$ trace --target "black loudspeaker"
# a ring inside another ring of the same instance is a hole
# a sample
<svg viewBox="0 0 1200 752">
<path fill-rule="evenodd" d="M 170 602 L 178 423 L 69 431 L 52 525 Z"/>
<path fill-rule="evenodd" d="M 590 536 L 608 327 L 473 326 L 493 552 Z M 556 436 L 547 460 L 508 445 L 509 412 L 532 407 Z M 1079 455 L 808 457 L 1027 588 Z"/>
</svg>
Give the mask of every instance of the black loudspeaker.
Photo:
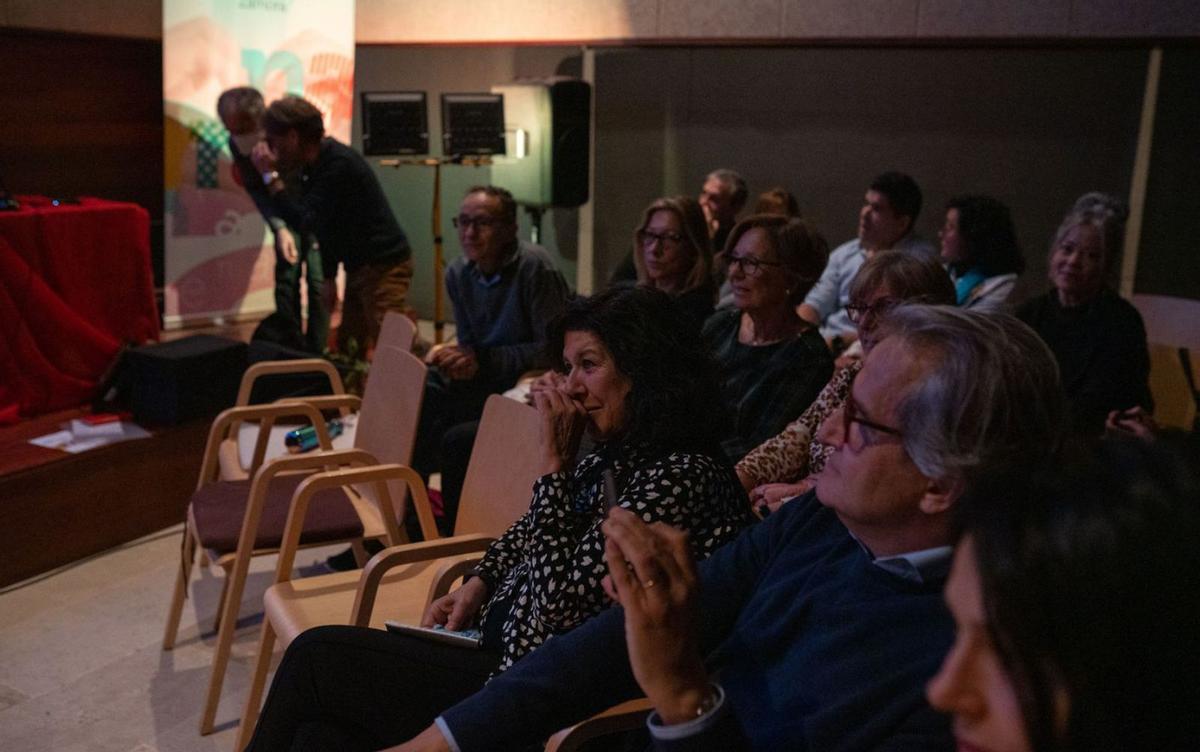
<svg viewBox="0 0 1200 752">
<path fill-rule="evenodd" d="M 128 386 L 126 402 L 133 412 L 136 422 L 152 425 L 173 425 L 197 418 L 212 417 L 235 403 L 240 381 L 247 364 L 247 347 L 245 343 L 210 335 L 196 335 L 169 342 L 134 348 L 125 353 L 122 379 Z"/>
<path fill-rule="evenodd" d="M 541 79 L 525 79 L 509 84 L 493 86 L 492 91 L 504 95 L 505 125 L 507 145 L 505 158 L 496 160 L 492 168 L 494 183 L 510 190 L 520 204 L 545 208 L 555 207 L 568 208 L 578 206 L 588 201 L 591 104 L 591 86 L 582 80 L 563 77 Z"/>
</svg>

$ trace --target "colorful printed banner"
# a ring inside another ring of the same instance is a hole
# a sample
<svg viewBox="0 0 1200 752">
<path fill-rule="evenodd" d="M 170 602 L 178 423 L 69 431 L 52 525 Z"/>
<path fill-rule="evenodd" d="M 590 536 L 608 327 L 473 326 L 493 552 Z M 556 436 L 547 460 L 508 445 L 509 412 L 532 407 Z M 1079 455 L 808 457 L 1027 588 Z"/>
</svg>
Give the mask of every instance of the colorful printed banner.
<svg viewBox="0 0 1200 752">
<path fill-rule="evenodd" d="M 355 8 L 354 0 L 164 0 L 163 69 L 165 148 L 165 324 L 170 329 L 188 321 L 242 314 L 272 311 L 274 251 L 264 223 L 247 194 L 233 177 L 226 133 L 215 113 L 216 99 L 223 90 L 244 84 L 258 88 L 268 102 L 291 92 L 306 97 L 323 112 L 328 134 L 349 144 L 352 118 Z"/>
</svg>

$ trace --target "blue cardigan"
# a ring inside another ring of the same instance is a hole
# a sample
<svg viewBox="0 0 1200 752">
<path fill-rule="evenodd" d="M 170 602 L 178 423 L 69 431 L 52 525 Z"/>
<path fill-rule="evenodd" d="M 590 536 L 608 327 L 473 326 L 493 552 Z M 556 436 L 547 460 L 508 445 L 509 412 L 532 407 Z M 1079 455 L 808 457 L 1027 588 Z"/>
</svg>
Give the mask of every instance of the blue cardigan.
<svg viewBox="0 0 1200 752">
<path fill-rule="evenodd" d="M 792 502 L 721 549 L 700 567 L 702 648 L 710 655 L 708 665 L 727 695 L 721 719 L 704 734 L 657 745 L 664 750 L 940 750 L 954 747 L 947 719 L 930 709 L 924 697 L 924 683 L 934 674 L 953 640 L 953 624 L 941 600 L 942 580 L 917 584 L 877 567 L 831 511 L 810 495 Z M 623 610 L 614 607 L 568 634 L 549 641 L 475 695 L 445 712 L 441 719 L 462 751 L 507 748 L 540 741 L 554 731 L 641 693 L 630 671 L 624 640 Z"/>
</svg>

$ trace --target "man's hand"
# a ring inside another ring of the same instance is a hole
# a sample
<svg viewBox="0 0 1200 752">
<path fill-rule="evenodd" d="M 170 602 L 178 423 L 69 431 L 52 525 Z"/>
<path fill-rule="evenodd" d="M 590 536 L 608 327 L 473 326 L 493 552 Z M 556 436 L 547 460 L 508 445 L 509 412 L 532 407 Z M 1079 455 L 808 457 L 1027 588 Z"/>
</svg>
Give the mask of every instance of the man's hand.
<svg viewBox="0 0 1200 752">
<path fill-rule="evenodd" d="M 294 266 L 299 260 L 299 252 L 294 237 L 288 229 L 281 227 L 275 231 L 275 248 L 277 253 L 289 264 Z"/>
<path fill-rule="evenodd" d="M 588 420 L 587 412 L 581 403 L 574 399 L 561 388 L 541 390 L 533 398 L 542 420 L 539 438 L 539 448 L 542 459 L 542 474 L 548 474 L 562 471 L 572 466 L 581 441 L 583 432 Z"/>
<path fill-rule="evenodd" d="M 264 139 L 257 143 L 251 151 L 250 158 L 256 169 L 261 174 L 270 172 L 276 169 L 277 161 L 277 154 Z"/>
<path fill-rule="evenodd" d="M 472 624 L 480 612 L 488 594 L 486 585 L 482 579 L 476 577 L 469 580 L 459 588 L 431 603 L 422 618 L 420 626 L 428 628 L 438 625 L 444 625 L 447 630 L 460 630 Z"/>
<path fill-rule="evenodd" d="M 695 615 L 697 591 L 696 572 L 686 534 L 662 523 L 647 525 L 635 514 L 619 507 L 611 509 L 602 529 L 606 537 L 605 555 L 615 596 L 624 608 L 626 638 L 631 668 L 637 681 L 666 725 L 692 720 L 710 692 L 710 683 L 699 649 Z"/>
<path fill-rule="evenodd" d="M 472 348 L 463 346 L 446 344 L 434 346 L 426 357 L 426 364 L 437 366 L 447 377 L 453 380 L 471 380 L 479 373 L 479 365 L 477 357 Z"/>
</svg>

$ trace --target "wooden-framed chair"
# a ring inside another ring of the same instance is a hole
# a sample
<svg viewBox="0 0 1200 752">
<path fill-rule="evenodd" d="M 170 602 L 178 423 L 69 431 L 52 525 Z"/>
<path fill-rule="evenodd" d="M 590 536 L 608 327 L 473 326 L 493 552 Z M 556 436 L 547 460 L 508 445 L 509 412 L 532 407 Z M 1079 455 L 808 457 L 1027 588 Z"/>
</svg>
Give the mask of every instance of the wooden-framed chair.
<svg viewBox="0 0 1200 752">
<path fill-rule="evenodd" d="M 540 459 L 537 448 L 540 419 L 535 409 L 496 394 L 486 402 L 465 479 L 453 537 L 392 547 L 373 556 L 364 570 L 291 580 L 295 537 L 312 505 L 313 491 L 322 484 L 346 482 L 357 477 L 355 469 L 322 474 L 307 481 L 297 492 L 280 551 L 275 582 L 264 595 L 264 614 L 255 668 L 237 740 L 239 750 L 248 743 L 257 717 L 276 639 L 285 647 L 305 629 L 325 624 L 349 624 L 383 629 L 385 619 L 417 624 L 429 602 L 441 596 L 476 563 L 489 544 L 529 508 L 533 483 L 540 476 Z M 428 504 L 424 489 L 414 475 L 405 475 L 410 481 L 415 508 Z"/>
<path fill-rule="evenodd" d="M 169 651 L 174 645 L 193 562 L 199 550 L 209 563 L 224 569 L 226 574 L 216 620 L 217 646 L 200 730 L 203 735 L 212 731 L 251 557 L 278 551 L 293 495 L 313 471 L 332 471 L 344 466 L 403 465 L 410 459 L 421 403 L 426 367 L 410 353 L 388 347 L 377 350 L 375 371 L 362 400 L 354 449 L 332 450 L 321 411 L 356 404 L 358 397 L 334 395 L 261 405 L 230 408 L 217 417 L 210 431 L 197 488 L 189 504 L 180 567 L 168 616 L 162 648 Z M 316 513 L 309 515 L 295 535 L 298 547 L 382 537 L 393 545 L 405 541 L 402 531 L 407 485 L 403 477 L 393 479 L 364 475 L 362 485 L 322 489 Z M 257 418 L 262 424 L 249 480 L 219 480 L 217 452 L 235 423 Z M 301 416 L 316 426 L 323 451 L 281 457 L 263 463 L 262 455 L 272 423 L 284 416 Z M 423 535 L 430 541 L 438 536 L 427 502 L 416 507 Z"/>
<path fill-rule="evenodd" d="M 345 394 L 345 388 L 340 374 L 331 362 L 320 358 L 306 358 L 289 360 L 267 361 L 254 364 L 247 369 L 241 380 L 235 406 L 250 405 L 256 381 L 279 376 L 307 373 L 324 375 L 328 379 L 330 395 Z M 251 458 L 258 436 L 257 421 L 239 421 L 230 438 L 222 442 L 219 455 L 221 479 L 228 480 L 245 479 L 249 477 L 248 469 L 254 464 Z M 407 352 L 411 350 L 416 333 L 416 326 L 408 316 L 395 311 L 388 311 L 384 317 L 375 350 L 390 347 Z M 276 425 L 270 430 L 263 461 L 286 454 L 283 436 L 294 426 Z M 347 448 L 353 445 L 354 426 L 351 422 L 343 441 L 334 440 L 334 447 Z M 343 418 L 351 414 L 353 402 L 339 408 Z"/>
<path fill-rule="evenodd" d="M 1200 332 L 1200 301 L 1169 296 L 1137 294 L 1132 297 L 1132 302 L 1142 316 L 1146 329 L 1151 362 L 1149 384 L 1155 403 L 1154 418 L 1161 426 L 1189 430 L 1200 430 Z"/>
<path fill-rule="evenodd" d="M 638 698 L 612 707 L 579 723 L 556 732 L 546 743 L 544 752 L 577 752 L 589 741 L 612 734 L 637 729 L 644 725 L 646 717 L 654 709 L 649 700 L 645 698 Z"/>
</svg>

